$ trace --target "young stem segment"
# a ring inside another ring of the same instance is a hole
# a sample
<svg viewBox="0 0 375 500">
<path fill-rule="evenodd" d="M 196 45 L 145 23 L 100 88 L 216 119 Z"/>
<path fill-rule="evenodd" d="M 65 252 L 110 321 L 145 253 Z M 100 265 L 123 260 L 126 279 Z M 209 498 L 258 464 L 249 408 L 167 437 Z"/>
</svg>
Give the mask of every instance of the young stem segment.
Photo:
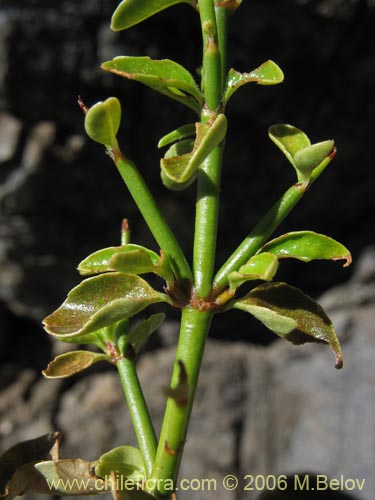
<svg viewBox="0 0 375 500">
<path fill-rule="evenodd" d="M 132 162 L 119 153 L 115 155 L 115 163 L 121 176 L 158 244 L 172 259 L 175 265 L 178 280 L 184 283 L 188 283 L 192 281 L 192 273 L 181 248 L 173 232 L 159 209 L 154 198 L 140 173 L 133 162 Z"/>
<path fill-rule="evenodd" d="M 174 388 L 178 385 L 182 362 L 187 375 L 189 391 L 189 396 L 186 401 L 180 402 L 170 397 L 168 398 L 156 456 L 150 484 L 154 483 L 157 489 L 154 493 L 159 497 L 168 496 L 171 492 L 168 483 L 164 484 L 168 480 L 173 480 L 174 485 L 176 482 L 194 399 L 206 338 L 212 319 L 212 313 L 199 311 L 191 308 L 187 308 L 182 311 L 181 329 L 170 387 Z"/>
<path fill-rule="evenodd" d="M 135 434 L 145 465 L 147 476 L 148 478 L 151 474 L 156 452 L 157 446 L 157 442 L 153 426 L 136 371 L 133 358 L 122 357 L 116 364 L 120 377 L 130 414 Z"/>
<path fill-rule="evenodd" d="M 211 291 L 215 263 L 219 202 L 223 145 L 218 145 L 209 155 L 200 167 L 198 178 L 197 200 L 196 211 L 194 249 L 193 256 L 195 292 L 202 298 L 206 298 Z M 199 0 L 199 9 L 201 21 L 203 42 L 202 86 L 204 93 L 206 105 L 201 116 L 201 122 L 207 122 L 217 111 L 221 102 L 224 82 L 223 77 L 224 68 L 222 67 L 226 59 L 226 13 L 220 14 L 221 8 L 215 9 L 213 0 Z M 216 14 L 220 21 L 218 25 Z"/>
<path fill-rule="evenodd" d="M 269 237 L 301 199 L 309 186 L 313 183 L 325 169 L 332 159 L 336 151 L 332 155 L 322 162 L 313 172 L 308 186 L 298 183 L 290 187 L 271 208 L 255 227 L 251 233 L 247 236 L 224 264 L 217 273 L 214 280 L 214 288 L 216 292 L 222 291 L 226 286 L 228 282 L 228 274 L 236 270 L 247 262 L 249 258 L 253 256 L 267 240 Z"/>
</svg>

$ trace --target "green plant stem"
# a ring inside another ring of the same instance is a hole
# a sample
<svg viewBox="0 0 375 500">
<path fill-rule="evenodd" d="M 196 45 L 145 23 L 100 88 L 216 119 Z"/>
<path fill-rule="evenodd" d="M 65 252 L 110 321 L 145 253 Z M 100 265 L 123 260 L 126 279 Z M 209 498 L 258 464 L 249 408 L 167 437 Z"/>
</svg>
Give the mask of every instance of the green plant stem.
<svg viewBox="0 0 375 500">
<path fill-rule="evenodd" d="M 153 426 L 136 371 L 134 361 L 132 358 L 122 357 L 116 364 L 120 377 L 130 414 L 138 445 L 144 461 L 148 478 L 151 474 L 157 447 L 157 442 Z"/>
<path fill-rule="evenodd" d="M 133 162 L 130 161 L 121 154 L 115 155 L 115 162 L 120 174 L 146 222 L 159 246 L 171 257 L 175 265 L 179 281 L 184 282 L 192 282 L 192 273 L 182 250 L 173 232 L 159 209 L 154 198 L 140 173 Z"/>
<path fill-rule="evenodd" d="M 218 43 L 220 59 L 221 79 L 221 98 L 224 92 L 224 89 L 227 76 L 227 51 L 228 29 L 228 10 L 225 8 L 215 6 L 215 11 L 217 26 Z"/>
<path fill-rule="evenodd" d="M 309 186 L 304 186 L 300 183 L 295 184 L 288 189 L 271 208 L 255 227 L 250 234 L 246 237 L 220 269 L 217 273 L 214 280 L 214 288 L 216 292 L 220 292 L 227 286 L 228 280 L 228 274 L 236 270 L 247 262 L 260 248 L 290 212 L 297 204 L 303 196 L 307 189 L 319 176 L 325 169 L 333 157 L 325 159 L 321 165 L 314 170 L 311 177 Z"/>
<path fill-rule="evenodd" d="M 196 293 L 203 299 L 211 293 L 215 262 L 220 189 L 223 145 L 219 145 L 210 153 L 199 169 L 198 180 L 193 259 L 194 275 L 194 282 Z M 226 60 L 226 15 L 219 16 L 218 11 L 223 9 L 215 9 L 213 0 L 200 0 L 199 7 L 202 28 L 203 46 L 202 87 L 205 95 L 206 108 L 202 111 L 201 122 L 207 122 L 219 107 L 222 98 L 223 84 L 222 62 Z M 220 21 L 218 34 L 217 30 L 216 14 Z"/>
<path fill-rule="evenodd" d="M 204 95 L 206 104 L 209 110 L 215 111 L 219 105 L 222 98 L 222 89 L 223 85 L 222 80 L 221 59 L 219 47 L 215 9 L 213 0 L 199 0 L 199 10 L 202 30 L 203 46 L 202 81 L 202 88 Z M 225 51 L 224 45 L 221 49 Z M 220 36 L 221 40 L 224 41 L 222 37 Z"/>
<path fill-rule="evenodd" d="M 198 183 L 196 211 L 194 249 L 193 256 L 195 292 L 202 298 L 207 297 L 211 291 L 214 271 L 216 248 L 219 204 L 219 198 L 221 175 L 222 147 L 218 146 L 213 150 L 200 167 L 200 171 L 198 177 Z"/>
<path fill-rule="evenodd" d="M 172 388 L 176 387 L 179 381 L 180 373 L 180 362 L 184 365 L 187 375 L 189 387 L 189 397 L 186 404 L 178 404 L 173 398 L 169 397 L 167 403 L 152 475 L 155 484 L 157 488 L 156 494 L 160 496 L 167 496 L 172 492 L 164 487 L 164 481 L 171 480 L 176 484 L 177 477 L 192 408 L 207 335 L 212 319 L 212 313 L 199 311 L 192 308 L 187 308 L 182 311 L 181 328 L 171 383 Z"/>
</svg>

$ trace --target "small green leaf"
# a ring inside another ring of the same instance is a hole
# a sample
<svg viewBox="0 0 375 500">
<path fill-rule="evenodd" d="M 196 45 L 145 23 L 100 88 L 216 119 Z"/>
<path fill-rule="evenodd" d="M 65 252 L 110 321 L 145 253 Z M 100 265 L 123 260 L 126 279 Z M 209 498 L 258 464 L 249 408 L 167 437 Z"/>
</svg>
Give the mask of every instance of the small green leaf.
<svg viewBox="0 0 375 500">
<path fill-rule="evenodd" d="M 350 266 L 352 259 L 349 250 L 344 246 L 335 240 L 327 236 L 310 231 L 300 231 L 296 232 L 290 232 L 272 240 L 266 244 L 261 248 L 260 252 L 268 252 L 275 255 L 278 259 L 285 258 L 294 258 L 305 262 L 309 262 L 316 259 L 335 260 L 345 260 L 344 267 Z"/>
<path fill-rule="evenodd" d="M 131 244 L 122 246 L 105 248 L 95 252 L 82 261 L 78 266 L 78 270 L 81 275 L 89 275 L 107 272 L 119 271 L 131 274 L 139 274 L 151 272 L 153 268 L 159 264 L 160 258 L 156 253 L 142 246 Z M 120 261 L 120 269 L 116 264 L 116 260 L 123 255 L 123 257 Z"/>
<path fill-rule="evenodd" d="M 50 493 L 49 489 L 34 468 L 34 463 L 47 459 L 57 459 L 60 436 L 58 432 L 43 435 L 37 438 L 21 442 L 4 452 L 0 457 L 0 498 L 7 500 L 11 500 L 16 497 L 25 493 L 27 490 L 32 489 L 40 493 Z"/>
<path fill-rule="evenodd" d="M 279 124 L 269 127 L 269 137 L 284 154 L 292 164 L 294 167 L 294 157 L 297 152 L 310 146 L 311 144 L 307 135 L 301 130 L 293 126 L 285 124 Z"/>
<path fill-rule="evenodd" d="M 126 337 L 126 341 L 132 345 L 136 354 L 138 353 L 141 347 L 147 340 L 159 327 L 163 322 L 165 318 L 165 313 L 158 313 L 151 316 L 146 320 L 144 320 L 137 324 L 129 333 Z"/>
<path fill-rule="evenodd" d="M 48 364 L 47 368 L 42 373 L 47 378 L 66 378 L 76 374 L 84 370 L 101 361 L 106 361 L 110 362 L 109 356 L 88 351 L 78 350 L 76 351 L 69 352 L 58 356 Z"/>
<path fill-rule="evenodd" d="M 87 112 L 85 118 L 85 129 L 90 138 L 108 148 L 114 149 L 118 148 L 117 138 L 116 138 L 119 128 L 121 120 L 121 105 L 117 98 L 111 97 L 103 102 L 99 102 L 90 108 Z"/>
<path fill-rule="evenodd" d="M 62 306 L 44 320 L 45 329 L 49 333 L 56 336 L 65 336 L 73 338 L 88 334 L 132 316 L 139 312 L 152 303 L 163 302 L 170 302 L 169 296 L 156 291 L 144 280 L 138 276 L 119 273 L 108 273 L 85 280 L 70 292 Z"/>
<path fill-rule="evenodd" d="M 144 465 L 140 450 L 132 446 L 120 446 L 122 447 L 115 448 L 104 454 L 100 457 L 95 467 L 95 474 L 103 479 L 110 476 L 113 471 L 116 475 L 116 477 L 121 476 L 140 484 L 146 478 L 146 474 Z"/>
<path fill-rule="evenodd" d="M 111 29 L 115 31 L 125 30 L 135 25 L 169 7 L 181 3 L 187 3 L 196 8 L 196 0 L 123 0 L 118 6 L 112 17 L 111 25 Z"/>
<path fill-rule="evenodd" d="M 332 323 L 320 305 L 300 290 L 284 283 L 270 283 L 258 286 L 243 298 L 232 303 L 232 307 L 246 311 L 252 314 L 275 333 L 296 345 L 311 342 L 328 344 L 334 352 L 336 359 L 336 368 L 342 368 L 343 363 L 341 349 L 334 327 Z"/>
<path fill-rule="evenodd" d="M 309 178 L 312 172 L 316 167 L 320 165 L 323 160 L 331 154 L 334 148 L 334 140 L 327 140 L 310 146 L 298 151 L 297 152 L 294 157 L 294 161 L 298 172 Z"/>
<path fill-rule="evenodd" d="M 161 161 L 162 177 L 163 183 L 166 177 L 175 190 L 180 186 L 190 185 L 192 181 L 196 178 L 199 168 L 202 163 L 215 147 L 221 143 L 225 137 L 227 129 L 227 120 L 224 114 L 219 114 L 212 124 L 207 124 L 197 123 L 196 126 L 197 131 L 196 138 L 192 151 L 182 154 L 174 156 L 170 156 L 172 151 L 173 145 L 168 151 L 164 158 Z M 183 141 L 176 144 L 176 148 L 184 149 L 190 143 Z"/>
<path fill-rule="evenodd" d="M 274 125 L 269 128 L 269 137 L 284 154 L 296 170 L 298 181 L 308 184 L 312 173 L 315 169 L 328 160 L 332 159 L 332 154 L 334 150 L 334 141 L 330 140 L 311 145 L 310 141 L 306 134 L 294 126 L 283 124 Z"/>
<path fill-rule="evenodd" d="M 271 281 L 276 273 L 278 268 L 278 260 L 276 256 L 265 252 L 254 256 L 244 265 L 240 267 L 238 271 L 233 272 L 228 275 L 228 279 L 231 291 L 233 292 L 244 283 L 251 280 L 260 280 Z"/>
<path fill-rule="evenodd" d="M 196 130 L 195 123 L 189 123 L 178 128 L 170 132 L 161 138 L 158 143 L 158 149 L 163 147 L 191 136 L 195 136 Z"/>
<path fill-rule="evenodd" d="M 203 105 L 203 97 L 193 77 L 184 67 L 173 61 L 167 59 L 161 60 L 154 60 L 148 57 L 139 57 L 121 56 L 109 61 L 103 63 L 101 67 L 105 70 L 110 72 L 132 80 L 138 81 L 161 93 L 186 105 L 199 113 Z"/>
<path fill-rule="evenodd" d="M 109 485 L 103 480 L 94 475 L 92 471 L 96 462 L 90 462 L 80 459 L 61 459 L 63 460 L 39 462 L 34 466 L 40 474 L 45 478 L 50 488 L 50 494 L 61 495 L 87 495 L 100 494 L 110 490 Z"/>
<path fill-rule="evenodd" d="M 174 277 L 171 260 L 168 255 L 161 251 L 161 257 L 145 247 L 133 244 L 127 244 L 122 246 L 105 248 L 95 252 L 82 261 L 78 266 L 78 270 L 81 275 L 89 275 L 116 271 L 128 274 L 135 274 L 154 273 L 159 275 L 168 281 L 173 281 Z"/>
<path fill-rule="evenodd" d="M 254 82 L 261 85 L 273 85 L 281 83 L 284 79 L 284 74 L 278 65 L 272 61 L 268 60 L 257 68 L 249 73 L 240 73 L 233 69 L 229 70 L 226 83 L 226 87 L 224 93 L 224 100 L 226 104 L 230 98 L 240 86 L 249 83 Z"/>
</svg>

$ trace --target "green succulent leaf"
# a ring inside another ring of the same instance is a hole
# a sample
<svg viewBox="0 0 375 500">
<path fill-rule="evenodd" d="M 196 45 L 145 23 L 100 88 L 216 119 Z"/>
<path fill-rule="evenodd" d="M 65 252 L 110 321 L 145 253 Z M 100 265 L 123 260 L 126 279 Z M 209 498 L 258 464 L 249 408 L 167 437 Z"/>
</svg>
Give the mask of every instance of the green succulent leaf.
<svg viewBox="0 0 375 500">
<path fill-rule="evenodd" d="M 275 255 L 278 259 L 287 258 L 294 258 L 306 262 L 318 259 L 331 260 L 345 260 L 344 267 L 350 266 L 352 260 L 351 255 L 348 249 L 340 243 L 328 236 L 310 231 L 299 231 L 287 233 L 272 240 L 263 246 L 259 252 L 267 252 Z"/>
<path fill-rule="evenodd" d="M 333 324 L 320 305 L 300 290 L 284 283 L 267 283 L 257 287 L 243 298 L 233 302 L 232 307 L 249 312 L 275 333 L 296 345 L 311 342 L 328 344 L 334 352 L 336 359 L 336 368 L 342 368 L 343 363 L 341 349 Z"/>
<path fill-rule="evenodd" d="M 91 254 L 79 264 L 78 269 L 81 275 L 89 275 L 117 271 L 124 272 L 130 274 L 139 274 L 153 272 L 153 268 L 158 266 L 160 258 L 156 253 L 142 246 L 131 244 L 121 246 L 104 248 Z"/>
<path fill-rule="evenodd" d="M 189 123 L 178 128 L 170 132 L 161 138 L 158 143 L 158 149 L 163 147 L 191 136 L 194 136 L 196 132 L 196 128 L 195 123 Z"/>
<path fill-rule="evenodd" d="M 116 477 L 121 476 L 140 484 L 146 477 L 146 472 L 140 450 L 132 446 L 120 446 L 122 447 L 115 448 L 104 454 L 100 457 L 95 467 L 95 474 L 103 479 L 110 476 L 114 471 Z"/>
<path fill-rule="evenodd" d="M 253 82 L 262 85 L 275 85 L 281 83 L 284 79 L 284 75 L 281 69 L 275 62 L 268 60 L 254 70 L 249 73 L 241 73 L 231 68 L 228 73 L 224 95 L 224 101 L 226 104 L 239 87 L 245 84 Z"/>
<path fill-rule="evenodd" d="M 112 17 L 111 25 L 111 29 L 115 31 L 125 30 L 135 25 L 167 8 L 180 3 L 187 3 L 196 8 L 196 0 L 123 0 L 118 6 Z"/>
<path fill-rule="evenodd" d="M 334 140 L 325 140 L 327 141 L 320 142 L 298 151 L 297 152 L 294 157 L 294 160 L 297 171 L 301 173 L 305 177 L 310 177 L 314 169 L 321 164 L 321 162 L 331 154 L 334 148 Z"/>
<path fill-rule="evenodd" d="M 271 253 L 263 252 L 250 258 L 250 260 L 244 265 L 240 267 L 238 271 L 233 272 L 229 274 L 228 279 L 230 290 L 233 292 L 244 283 L 251 280 L 260 280 L 271 281 L 276 273 L 278 268 L 278 260 L 276 256 Z"/>
<path fill-rule="evenodd" d="M 44 477 L 49 487 L 49 493 L 56 495 L 73 495 L 71 496 L 101 494 L 110 489 L 107 483 L 99 478 L 92 472 L 96 462 L 90 462 L 80 459 L 63 459 L 52 461 L 44 461 L 36 464 L 35 467 L 40 474 Z"/>
<path fill-rule="evenodd" d="M 142 246 L 131 244 L 127 244 L 122 246 L 105 248 L 95 252 L 82 261 L 78 266 L 78 270 L 81 275 L 90 275 L 116 271 L 129 274 L 140 274 L 152 272 L 159 275 L 168 281 L 172 281 L 174 277 L 171 260 L 169 256 L 161 251 L 161 256 L 150 250 Z"/>
<path fill-rule="evenodd" d="M 45 330 L 54 336 L 76 338 L 91 333 L 130 317 L 138 313 L 152 303 L 165 302 L 170 302 L 169 296 L 156 291 L 144 280 L 138 276 L 119 273 L 108 273 L 85 280 L 71 291 L 62 306 L 44 320 Z"/>
<path fill-rule="evenodd" d="M 117 136 L 121 121 L 121 105 L 117 98 L 113 97 L 107 99 L 103 102 L 99 102 L 90 108 L 87 112 L 85 118 L 85 130 L 91 139 L 111 149 L 118 149 Z"/>
<path fill-rule="evenodd" d="M 206 123 L 196 123 L 196 139 L 192 150 L 183 154 L 171 156 L 174 150 L 173 145 L 168 151 L 164 158 L 161 161 L 162 176 L 163 182 L 168 178 L 169 184 L 167 187 L 173 186 L 172 189 L 177 189 L 181 186 L 185 187 L 195 180 L 199 168 L 202 163 L 215 147 L 221 143 L 225 137 L 227 129 L 227 120 L 224 114 L 219 114 L 212 124 Z M 176 149 L 185 150 L 191 143 L 186 140 L 176 144 Z"/>
<path fill-rule="evenodd" d="M 105 70 L 123 77 L 140 82 L 163 94 L 184 104 L 199 113 L 203 105 L 203 97 L 192 75 L 182 66 L 171 60 L 154 60 L 148 57 L 142 57 L 120 56 L 110 61 L 103 63 L 101 67 Z"/>
<path fill-rule="evenodd" d="M 22 495 L 28 490 L 32 490 L 37 492 L 47 494 L 51 492 L 44 480 L 34 468 L 34 464 L 42 460 L 58 458 L 58 450 L 60 437 L 59 433 L 49 433 L 33 439 L 21 442 L 4 452 L 0 457 L 0 498 L 7 500 L 11 500 L 16 497 Z"/>
<path fill-rule="evenodd" d="M 93 352 L 81 350 L 78 350 L 70 352 L 58 356 L 48 364 L 47 368 L 42 373 L 47 378 L 66 378 L 81 372 L 82 371 L 101 361 L 105 361 L 110 362 L 110 357 L 104 354 L 100 354 Z"/>
<path fill-rule="evenodd" d="M 126 337 L 126 341 L 132 345 L 136 354 L 138 353 L 141 347 L 147 340 L 160 326 L 163 322 L 165 318 L 165 313 L 158 313 L 153 315 L 152 315 L 146 320 L 144 320 L 137 324 L 129 333 Z"/>
<path fill-rule="evenodd" d="M 311 145 L 310 141 L 306 134 L 299 129 L 293 126 L 285 124 L 279 124 L 269 127 L 269 137 L 284 154 L 295 169 L 297 174 L 298 181 L 302 182 L 306 184 L 309 182 L 312 172 L 324 162 L 331 159 L 334 148 L 334 141 L 330 140 L 325 141 Z"/>
</svg>

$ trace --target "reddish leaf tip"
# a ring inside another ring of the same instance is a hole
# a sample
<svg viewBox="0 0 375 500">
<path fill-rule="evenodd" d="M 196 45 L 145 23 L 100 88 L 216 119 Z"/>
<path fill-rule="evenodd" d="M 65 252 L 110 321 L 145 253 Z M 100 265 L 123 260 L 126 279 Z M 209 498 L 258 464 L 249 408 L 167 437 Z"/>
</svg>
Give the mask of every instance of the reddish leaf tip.
<svg viewBox="0 0 375 500">
<path fill-rule="evenodd" d="M 77 100 L 79 106 L 85 115 L 86 115 L 89 109 L 87 105 L 85 104 L 80 95 L 78 95 Z"/>
<path fill-rule="evenodd" d="M 122 221 L 122 231 L 129 231 L 130 229 L 130 225 L 128 219 L 124 218 Z"/>
<path fill-rule="evenodd" d="M 332 151 L 328 156 L 329 159 L 331 160 L 335 157 L 337 152 L 337 148 L 335 146 Z"/>
<path fill-rule="evenodd" d="M 337 353 L 335 353 L 335 368 L 338 369 L 342 369 L 343 367 L 343 357 L 341 352 Z"/>
</svg>

